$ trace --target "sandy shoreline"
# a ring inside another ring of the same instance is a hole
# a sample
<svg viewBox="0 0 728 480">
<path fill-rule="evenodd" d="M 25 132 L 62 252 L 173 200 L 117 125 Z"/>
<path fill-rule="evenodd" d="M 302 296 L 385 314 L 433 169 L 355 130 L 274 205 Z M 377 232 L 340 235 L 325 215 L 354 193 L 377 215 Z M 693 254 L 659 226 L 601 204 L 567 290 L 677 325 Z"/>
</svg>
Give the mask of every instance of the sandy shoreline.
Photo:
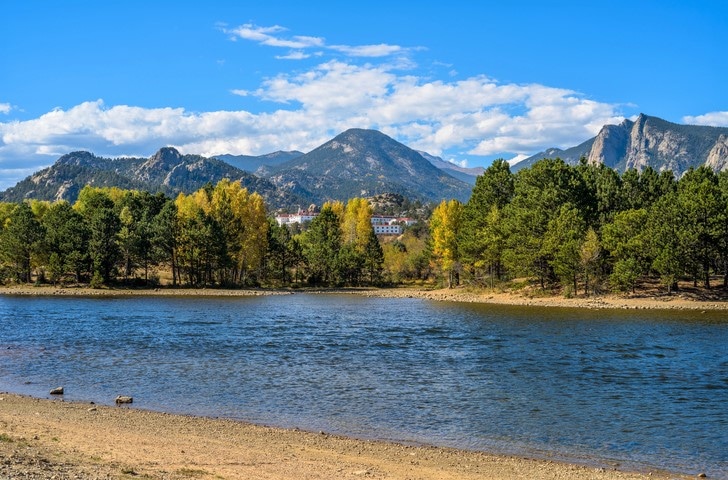
<svg viewBox="0 0 728 480">
<path fill-rule="evenodd" d="M 33 478 L 81 479 L 132 478 L 175 479 L 196 478 L 253 479 L 330 479 L 353 478 L 392 479 L 495 479 L 674 479 L 691 477 L 660 472 L 637 473 L 550 461 L 431 447 L 408 446 L 385 442 L 359 440 L 332 435 L 258 426 L 230 420 L 204 418 L 144 411 L 132 408 L 103 406 L 86 403 L 39 399 L 0 392 L 0 479 Z"/>
<path fill-rule="evenodd" d="M 569 308 L 610 309 L 684 310 L 717 311 L 728 310 L 728 295 L 717 295 L 713 298 L 704 299 L 681 293 L 670 295 L 606 295 L 587 297 L 566 298 L 558 296 L 531 297 L 516 293 L 510 293 L 453 289 L 391 288 L 304 289 L 232 289 L 172 288 L 168 287 L 143 289 L 112 288 L 94 289 L 82 287 L 22 286 L 0 287 L 0 295 L 37 296 L 188 296 L 211 297 L 234 297 L 284 295 L 302 293 L 349 294 L 388 298 L 421 298 L 435 301 L 460 302 L 506 305 Z"/>
</svg>

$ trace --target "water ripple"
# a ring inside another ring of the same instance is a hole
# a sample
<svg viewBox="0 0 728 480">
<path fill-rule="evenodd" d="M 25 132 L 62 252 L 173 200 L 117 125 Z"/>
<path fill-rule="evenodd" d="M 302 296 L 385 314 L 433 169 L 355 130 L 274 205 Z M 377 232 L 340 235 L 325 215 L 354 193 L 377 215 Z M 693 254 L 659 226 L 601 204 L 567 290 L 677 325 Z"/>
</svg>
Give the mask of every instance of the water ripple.
<svg viewBox="0 0 728 480">
<path fill-rule="evenodd" d="M 266 424 L 328 431 L 351 435 L 521 454 L 557 456 L 566 459 L 598 458 L 640 466 L 654 466 L 689 473 L 706 470 L 713 477 L 728 477 L 728 325 L 709 314 L 562 310 L 431 303 L 415 299 L 385 299 L 299 294 L 290 296 L 218 299 L 160 298 L 0 298 L 0 388 L 44 397 L 51 386 L 65 385 L 68 398 L 108 403 L 119 393 L 132 394 L 140 408 L 235 418 Z"/>
</svg>

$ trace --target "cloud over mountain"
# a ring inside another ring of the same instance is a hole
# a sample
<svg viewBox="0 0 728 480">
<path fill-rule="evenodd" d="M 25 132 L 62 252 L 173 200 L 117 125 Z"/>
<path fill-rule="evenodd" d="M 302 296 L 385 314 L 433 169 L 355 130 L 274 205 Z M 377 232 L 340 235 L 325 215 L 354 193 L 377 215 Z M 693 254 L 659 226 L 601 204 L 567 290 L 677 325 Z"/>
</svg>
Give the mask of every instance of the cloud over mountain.
<svg viewBox="0 0 728 480">
<path fill-rule="evenodd" d="M 687 116 L 683 117 L 683 121 L 687 124 L 711 126 L 728 127 L 728 111 L 719 111 L 715 112 L 712 112 L 696 116 Z"/>
<path fill-rule="evenodd" d="M 332 60 L 298 73 L 283 73 L 265 80 L 257 90 L 235 92 L 276 104 L 279 108 L 269 112 L 234 110 L 193 112 L 180 108 L 148 108 L 126 105 L 107 106 L 102 100 L 88 101 L 67 109 L 58 108 L 33 119 L 0 123 L 0 170 L 16 168 L 30 169 L 49 164 L 53 157 L 78 149 L 89 149 L 104 155 L 147 155 L 162 145 L 172 145 L 184 152 L 211 156 L 224 153 L 241 154 L 262 154 L 278 149 L 309 151 L 337 132 L 352 127 L 377 129 L 415 148 L 457 161 L 467 155 L 528 154 L 547 146 L 573 144 L 596 134 L 603 124 L 622 121 L 615 105 L 593 101 L 573 91 L 535 84 L 526 85 L 502 83 L 483 75 L 450 82 L 419 77 L 390 64 L 357 64 Z"/>
</svg>

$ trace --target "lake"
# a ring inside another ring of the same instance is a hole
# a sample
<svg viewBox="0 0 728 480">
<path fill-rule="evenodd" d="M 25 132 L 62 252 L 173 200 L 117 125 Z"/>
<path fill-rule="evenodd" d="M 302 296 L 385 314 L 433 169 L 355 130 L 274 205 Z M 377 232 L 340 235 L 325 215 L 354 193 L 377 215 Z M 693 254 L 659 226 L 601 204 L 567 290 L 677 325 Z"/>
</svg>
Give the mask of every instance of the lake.
<svg viewBox="0 0 728 480">
<path fill-rule="evenodd" d="M 640 469 L 655 467 L 683 473 L 707 472 L 711 477 L 728 478 L 728 320 L 719 312 L 587 310 L 443 303 L 419 299 L 374 298 L 339 294 L 296 294 L 258 297 L 0 297 L 0 390 L 46 398 L 52 387 L 65 386 L 65 399 L 112 404 L 117 394 L 134 396 L 134 408 L 238 419 L 259 424 L 326 432 L 364 438 L 443 446 Z"/>
</svg>

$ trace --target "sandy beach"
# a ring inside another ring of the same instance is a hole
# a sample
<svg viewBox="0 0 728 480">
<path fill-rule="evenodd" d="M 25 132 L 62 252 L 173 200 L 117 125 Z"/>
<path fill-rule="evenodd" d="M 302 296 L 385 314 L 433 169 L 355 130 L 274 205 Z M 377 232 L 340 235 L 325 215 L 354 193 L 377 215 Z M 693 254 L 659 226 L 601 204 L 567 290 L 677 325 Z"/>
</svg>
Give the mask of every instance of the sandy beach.
<svg viewBox="0 0 728 480">
<path fill-rule="evenodd" d="M 670 295 L 616 295 L 612 294 L 586 297 L 567 298 L 559 296 L 528 296 L 517 293 L 503 292 L 482 292 L 463 289 L 441 289 L 435 290 L 401 289 L 380 289 L 369 291 L 360 291 L 359 294 L 371 296 L 402 298 L 410 297 L 415 298 L 423 298 L 435 301 L 463 302 L 506 305 L 544 307 L 602 309 L 621 309 L 680 310 L 728 310 L 728 302 L 720 292 L 710 297 L 697 296 L 689 293 L 681 293 Z"/>
<path fill-rule="evenodd" d="M 436 301 L 464 302 L 523 306 L 602 309 L 699 310 L 728 310 L 728 292 L 718 286 L 709 292 L 687 288 L 680 292 L 669 295 L 653 291 L 649 291 L 638 294 L 611 294 L 585 297 L 581 296 L 571 298 L 555 295 L 534 296 L 519 292 L 502 292 L 462 288 L 448 289 L 436 289 L 409 287 L 390 288 L 300 289 L 228 289 L 206 288 L 174 288 L 168 287 L 140 289 L 116 288 L 93 289 L 85 287 L 76 287 L 30 286 L 21 285 L 0 287 L 0 295 L 45 296 L 206 296 L 237 297 L 271 295 L 286 295 L 299 293 L 342 294 L 351 294 L 375 297 L 394 298 L 421 298 Z"/>
<path fill-rule="evenodd" d="M 481 479 L 673 479 L 690 477 L 659 472 L 622 472 L 618 466 L 588 466 L 423 446 L 410 446 L 384 442 L 358 440 L 330 435 L 323 432 L 307 432 L 258 426 L 230 420 L 192 417 L 145 411 L 127 407 L 116 407 L 34 398 L 2 393 L 0 397 L 0 479 L 115 479 L 120 478 L 185 479 L 193 478 L 242 479 L 331 479 L 354 478 L 390 479 Z"/>
</svg>

